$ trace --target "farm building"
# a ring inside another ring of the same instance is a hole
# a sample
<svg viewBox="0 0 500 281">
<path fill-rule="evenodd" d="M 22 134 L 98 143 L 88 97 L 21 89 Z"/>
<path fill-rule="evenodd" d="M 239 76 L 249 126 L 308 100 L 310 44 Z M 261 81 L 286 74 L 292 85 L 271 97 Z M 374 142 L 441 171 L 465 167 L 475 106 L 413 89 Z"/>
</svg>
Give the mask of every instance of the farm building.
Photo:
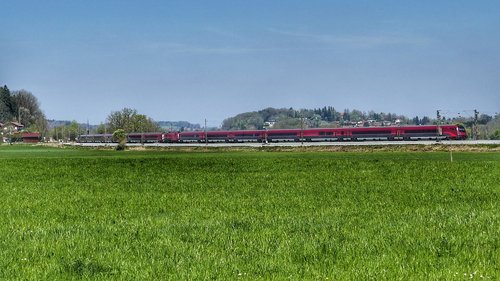
<svg viewBox="0 0 500 281">
<path fill-rule="evenodd" d="M 41 137 L 40 133 L 23 133 L 22 136 L 23 142 L 26 143 L 37 143 L 39 142 Z"/>
<path fill-rule="evenodd" d="M 0 124 L 0 128 L 3 129 L 4 132 L 17 132 L 21 131 L 24 127 L 24 125 L 20 123 L 16 122 L 9 122 L 5 124 L 1 123 Z"/>
</svg>

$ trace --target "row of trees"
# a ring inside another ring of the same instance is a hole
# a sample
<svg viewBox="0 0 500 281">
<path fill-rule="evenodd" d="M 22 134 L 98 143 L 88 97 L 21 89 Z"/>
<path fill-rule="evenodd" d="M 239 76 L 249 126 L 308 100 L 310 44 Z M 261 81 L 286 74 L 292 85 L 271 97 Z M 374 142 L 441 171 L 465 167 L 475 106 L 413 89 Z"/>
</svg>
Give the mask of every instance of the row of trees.
<svg viewBox="0 0 500 281">
<path fill-rule="evenodd" d="M 242 113 L 224 120 L 222 126 L 222 130 L 262 129 L 267 127 L 280 128 L 334 127 L 355 124 L 365 126 L 377 124 L 393 123 L 397 121 L 401 124 L 413 124 L 417 125 L 434 124 L 440 122 L 461 123 L 468 127 L 472 127 L 475 122 L 472 118 L 465 118 L 461 117 L 450 119 L 437 120 L 425 116 L 421 118 L 417 116 L 411 119 L 403 115 L 371 111 L 365 112 L 356 109 L 352 110 L 346 109 L 338 111 L 332 106 L 326 106 L 322 108 L 296 110 L 292 108 L 267 108 L 259 111 Z M 32 93 L 25 90 L 11 91 L 6 85 L 0 88 L 0 123 L 15 121 L 24 125 L 26 131 L 39 132 L 46 136 L 56 139 L 74 140 L 81 134 L 90 132 L 88 124 L 80 124 L 75 121 L 67 122 L 53 126 L 49 129 L 47 120 L 36 97 Z M 163 131 L 157 122 L 131 108 L 125 108 L 119 111 L 114 111 L 109 114 L 105 123 L 98 126 L 93 132 L 102 133 L 112 133 L 119 129 L 125 132 L 152 132 Z M 500 115 L 492 116 L 481 114 L 477 120 L 480 135 L 484 138 L 500 138 Z"/>
<path fill-rule="evenodd" d="M 324 106 L 326 107 L 309 110 L 303 110 L 309 114 L 313 113 L 323 121 L 330 122 L 347 122 L 345 121 L 356 122 L 367 120 L 387 121 L 389 122 L 393 121 L 397 119 L 407 119 L 407 117 L 403 115 L 399 115 L 392 113 L 385 113 L 381 112 L 379 113 L 374 111 L 364 112 L 360 110 L 354 109 L 353 110 L 345 109 L 342 111 L 338 111 L 332 106 Z"/>
<path fill-rule="evenodd" d="M 47 121 L 45 116 L 36 97 L 31 92 L 24 90 L 12 91 L 5 85 L 0 88 L 0 122 L 5 123 L 13 121 L 23 124 L 26 130 L 28 131 L 47 132 Z"/>
<path fill-rule="evenodd" d="M 107 133 L 111 134 L 118 130 L 122 130 L 126 133 L 133 132 L 155 132 L 162 131 L 157 122 L 143 114 L 139 114 L 135 109 L 125 108 L 119 111 L 113 111 L 107 116 L 105 124 L 101 124 L 94 129 L 91 129 L 91 126 L 87 124 L 81 124 L 76 121 L 66 121 L 52 127 L 48 134 L 52 139 L 63 140 L 67 140 L 71 141 L 76 140 L 79 135 L 87 133 L 98 133 L 102 134 Z"/>
<path fill-rule="evenodd" d="M 76 121 L 63 121 L 53 125 L 48 132 L 48 137 L 54 140 L 59 140 L 72 141 L 77 139 L 81 134 L 85 134 L 86 130 L 84 124 L 81 124 Z"/>
</svg>

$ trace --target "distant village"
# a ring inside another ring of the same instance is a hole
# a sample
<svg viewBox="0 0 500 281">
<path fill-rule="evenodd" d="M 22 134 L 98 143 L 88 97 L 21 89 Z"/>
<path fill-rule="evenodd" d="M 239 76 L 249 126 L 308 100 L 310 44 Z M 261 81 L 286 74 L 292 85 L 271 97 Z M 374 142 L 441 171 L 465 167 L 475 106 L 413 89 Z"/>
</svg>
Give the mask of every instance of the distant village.
<svg viewBox="0 0 500 281">
<path fill-rule="evenodd" d="M 370 120 L 357 121 L 357 122 L 351 121 L 343 121 L 345 122 L 336 121 L 328 123 L 328 127 L 375 127 L 396 126 L 401 125 L 402 123 L 400 119 L 396 119 L 394 122 L 388 121 L 380 121 L 374 120 L 368 119 Z M 263 128 L 273 129 L 277 122 L 275 121 L 266 121 L 268 122 L 264 122 Z"/>
</svg>

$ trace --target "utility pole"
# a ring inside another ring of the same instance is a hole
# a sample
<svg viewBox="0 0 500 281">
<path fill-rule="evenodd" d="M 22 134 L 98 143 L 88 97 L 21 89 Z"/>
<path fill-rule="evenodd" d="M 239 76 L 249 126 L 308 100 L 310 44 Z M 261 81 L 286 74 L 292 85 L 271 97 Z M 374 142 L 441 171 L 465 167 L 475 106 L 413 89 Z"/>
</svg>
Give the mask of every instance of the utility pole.
<svg viewBox="0 0 500 281">
<path fill-rule="evenodd" d="M 207 122 L 206 117 L 204 121 L 205 121 L 205 142 L 206 146 L 208 145 L 208 141 L 207 130 Z"/>
<path fill-rule="evenodd" d="M 479 113 L 475 108 L 474 110 L 474 122 L 473 135 L 473 139 L 476 140 L 477 140 L 478 134 L 478 119 Z"/>
<path fill-rule="evenodd" d="M 438 133 L 437 131 L 438 136 L 437 138 L 439 142 L 440 137 L 442 134 L 442 130 L 440 126 L 441 124 L 441 115 L 440 111 L 442 110 L 437 110 L 437 127 Z"/>
<path fill-rule="evenodd" d="M 300 137 L 302 146 L 304 143 L 304 132 L 303 134 L 304 128 L 304 118 L 302 114 L 301 119 L 301 132 Z"/>
</svg>

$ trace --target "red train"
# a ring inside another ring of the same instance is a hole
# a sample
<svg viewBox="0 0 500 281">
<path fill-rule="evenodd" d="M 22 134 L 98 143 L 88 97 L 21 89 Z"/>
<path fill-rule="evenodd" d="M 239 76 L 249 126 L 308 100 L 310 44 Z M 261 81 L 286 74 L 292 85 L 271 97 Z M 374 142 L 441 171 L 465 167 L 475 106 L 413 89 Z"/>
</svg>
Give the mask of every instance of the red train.
<svg viewBox="0 0 500 281">
<path fill-rule="evenodd" d="M 445 139 L 462 140 L 467 138 L 467 133 L 464 127 L 460 125 L 427 125 L 425 126 L 402 126 L 380 127 L 358 127 L 299 129 L 252 130 L 224 131 L 207 131 L 156 133 L 132 133 L 128 134 L 128 142 L 133 143 L 164 142 L 170 143 L 209 142 L 228 142 L 232 143 L 245 142 L 277 142 L 348 141 L 377 140 L 414 140 Z M 80 135 L 79 142 L 113 142 L 111 134 L 89 134 L 85 135 Z"/>
</svg>

